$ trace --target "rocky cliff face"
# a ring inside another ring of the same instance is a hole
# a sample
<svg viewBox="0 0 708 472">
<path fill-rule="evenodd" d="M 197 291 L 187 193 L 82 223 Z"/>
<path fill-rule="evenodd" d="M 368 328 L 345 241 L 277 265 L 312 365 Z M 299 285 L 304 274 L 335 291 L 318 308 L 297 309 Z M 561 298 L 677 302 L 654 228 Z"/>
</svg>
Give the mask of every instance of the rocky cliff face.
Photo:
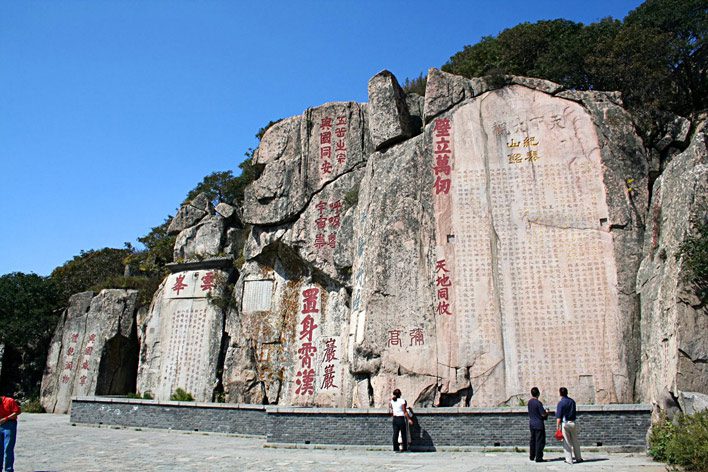
<svg viewBox="0 0 708 472">
<path fill-rule="evenodd" d="M 637 279 L 637 288 L 641 301 L 641 340 L 644 347 L 641 360 L 640 399 L 656 405 L 656 412 L 663 410 L 670 414 L 678 408 L 690 412 L 708 407 L 708 311 L 695 285 L 687 281 L 685 263 L 679 251 L 680 246 L 688 237 L 697 236 L 696 232 L 708 219 L 708 158 L 705 130 L 699 130 L 687 150 L 674 157 L 654 184 L 652 201 L 648 217 L 643 259 Z"/>
<path fill-rule="evenodd" d="M 266 171 L 248 190 L 242 218 L 254 226 L 244 248 L 247 263 L 242 269 L 226 324 L 231 340 L 224 367 L 224 388 L 229 401 L 264 401 L 298 405 L 383 406 L 392 388 L 400 387 L 412 402 L 427 405 L 493 405 L 518 402 L 534 384 L 549 392 L 566 384 L 581 402 L 631 402 L 639 351 L 635 330 L 639 315 L 633 279 L 639 263 L 647 201 L 647 159 L 628 117 L 613 94 L 566 92 L 546 81 L 517 78 L 497 87 L 482 80 L 468 80 L 431 70 L 422 112 L 416 99 L 407 100 L 390 73 L 378 74 L 369 84 L 370 103 L 353 107 L 364 116 L 354 124 L 341 104 L 327 104 L 276 125 L 264 135 L 258 158 Z M 329 156 L 336 148 L 356 151 L 345 155 L 351 166 L 330 172 Z M 254 306 L 255 291 L 268 291 L 269 302 Z M 286 181 L 307 183 L 280 191 Z M 424 128 L 414 119 L 423 113 Z"/>
<path fill-rule="evenodd" d="M 617 93 L 567 91 L 548 81 L 518 77 L 466 79 L 430 69 L 425 97 L 405 93 L 387 70 L 369 80 L 369 103 L 331 102 L 279 122 L 266 131 L 253 159 L 264 171 L 247 189 L 242 209 L 220 204 L 215 209 L 203 194 L 184 204 L 168 229 L 177 236 L 171 273 L 137 322 L 140 353 L 136 389 L 166 400 L 179 387 L 193 394 L 196 400 L 350 407 L 384 406 L 393 388 L 400 388 L 410 403 L 428 406 L 488 406 L 518 403 L 536 385 L 551 398 L 561 385 L 580 403 L 608 403 L 680 397 L 698 406 L 705 391 L 705 308 L 681 281 L 681 262 L 674 257 L 678 246 L 705 216 L 705 139 L 698 133 L 690 148 L 674 159 L 655 185 L 650 206 L 649 173 L 659 173 L 658 160 L 644 148 Z M 688 137 L 684 119 L 666 137 L 667 150 Z M 74 317 L 90 299 L 79 294 L 66 316 Z M 64 347 L 67 328 L 57 331 Z"/>
</svg>

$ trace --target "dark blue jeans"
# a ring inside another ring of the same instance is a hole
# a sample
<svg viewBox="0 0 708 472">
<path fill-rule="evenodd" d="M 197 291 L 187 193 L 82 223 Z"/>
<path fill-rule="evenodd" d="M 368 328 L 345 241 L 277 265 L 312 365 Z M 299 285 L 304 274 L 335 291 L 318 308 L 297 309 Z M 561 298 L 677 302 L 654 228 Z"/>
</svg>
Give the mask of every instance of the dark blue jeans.
<svg viewBox="0 0 708 472">
<path fill-rule="evenodd" d="M 14 472 L 14 448 L 16 440 L 17 422 L 15 421 L 8 421 L 0 426 L 0 434 L 3 436 L 0 439 L 0 445 L 3 449 L 0 458 L 3 461 L 0 466 L 4 463 L 4 472 Z"/>
</svg>

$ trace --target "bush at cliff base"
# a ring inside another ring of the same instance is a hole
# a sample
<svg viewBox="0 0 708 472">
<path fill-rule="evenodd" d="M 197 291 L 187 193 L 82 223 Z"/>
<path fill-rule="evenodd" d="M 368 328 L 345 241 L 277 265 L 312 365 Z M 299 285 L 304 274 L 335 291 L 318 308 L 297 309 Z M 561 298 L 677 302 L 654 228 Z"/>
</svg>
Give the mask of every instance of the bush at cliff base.
<svg viewBox="0 0 708 472">
<path fill-rule="evenodd" d="M 177 388 L 170 396 L 170 400 L 175 401 L 194 401 L 193 395 L 190 393 L 181 388 Z"/>
<path fill-rule="evenodd" d="M 689 471 L 708 472 L 708 410 L 691 415 L 679 415 L 678 419 L 674 422 L 669 421 L 665 418 L 653 426 L 649 441 L 649 453 L 655 460 L 682 467 Z"/>
</svg>

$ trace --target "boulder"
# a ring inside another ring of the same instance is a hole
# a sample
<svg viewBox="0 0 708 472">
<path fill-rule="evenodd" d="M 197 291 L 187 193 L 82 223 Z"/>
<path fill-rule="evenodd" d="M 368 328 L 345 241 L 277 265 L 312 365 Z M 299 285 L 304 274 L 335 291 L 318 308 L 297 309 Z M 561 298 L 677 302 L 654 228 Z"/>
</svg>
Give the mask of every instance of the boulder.
<svg viewBox="0 0 708 472">
<path fill-rule="evenodd" d="M 225 219 L 229 219 L 236 214 L 236 208 L 224 202 L 219 202 L 214 210 Z"/>
<path fill-rule="evenodd" d="M 139 329 L 140 347 L 140 363 L 137 374 L 137 390 L 142 393 L 149 392 L 156 400 L 167 400 L 179 388 L 191 394 L 196 401 L 214 401 L 219 383 L 217 372 L 220 368 L 219 362 L 224 332 L 224 290 L 229 279 L 228 271 L 216 269 L 181 270 L 168 276 L 154 296 L 149 312 L 140 317 Z"/>
<path fill-rule="evenodd" d="M 691 122 L 686 118 L 676 115 L 666 114 L 665 119 L 667 123 L 665 127 L 663 137 L 659 139 L 655 145 L 656 149 L 661 152 L 671 145 L 675 144 L 680 146 L 685 144 L 688 138 L 691 127 Z"/>
<path fill-rule="evenodd" d="M 679 404 L 683 413 L 687 415 L 693 415 L 700 412 L 708 410 L 708 395 L 703 393 L 691 392 L 680 392 L 678 400 Z"/>
<path fill-rule="evenodd" d="M 225 226 L 224 219 L 219 215 L 215 215 L 204 219 L 195 226 L 188 227 L 180 232 L 177 237 L 175 242 L 173 254 L 174 260 L 188 261 L 197 259 L 217 256 L 223 252 L 224 246 Z"/>
<path fill-rule="evenodd" d="M 434 117 L 447 110 L 466 99 L 472 98 L 485 90 L 484 84 L 480 81 L 476 90 L 473 82 L 469 79 L 444 72 L 434 68 L 432 68 L 428 71 L 425 95 L 424 113 L 425 121 L 427 122 Z"/>
<path fill-rule="evenodd" d="M 172 235 L 177 234 L 186 229 L 196 224 L 213 211 L 211 203 L 205 193 L 201 193 L 191 201 L 182 205 L 177 214 L 170 222 L 168 229 L 168 234 Z"/>
<path fill-rule="evenodd" d="M 72 296 L 51 341 L 47 363 L 41 387 L 41 404 L 49 413 L 65 413 L 69 411 L 72 397 L 92 395 L 123 395 L 134 392 L 138 355 L 138 346 L 136 334 L 137 290 L 105 289 L 95 296 L 92 292 L 82 292 Z"/>
<path fill-rule="evenodd" d="M 397 142 L 404 140 L 413 135 L 413 129 L 405 95 L 395 77 L 389 71 L 383 70 L 370 79 L 368 84 L 369 112 L 369 131 L 374 148 L 378 150 Z"/>
</svg>

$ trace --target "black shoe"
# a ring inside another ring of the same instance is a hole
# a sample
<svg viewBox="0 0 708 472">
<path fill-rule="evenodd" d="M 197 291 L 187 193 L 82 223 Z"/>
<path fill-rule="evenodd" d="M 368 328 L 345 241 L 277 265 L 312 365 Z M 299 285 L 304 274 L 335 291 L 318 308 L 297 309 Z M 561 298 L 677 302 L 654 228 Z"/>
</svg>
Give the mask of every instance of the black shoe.
<svg viewBox="0 0 708 472">
<path fill-rule="evenodd" d="M 576 463 L 581 463 L 585 461 L 582 459 L 578 459 L 577 458 Z"/>
<path fill-rule="evenodd" d="M 548 462 L 544 459 L 536 459 L 535 462 L 539 463 L 544 462 Z"/>
</svg>

